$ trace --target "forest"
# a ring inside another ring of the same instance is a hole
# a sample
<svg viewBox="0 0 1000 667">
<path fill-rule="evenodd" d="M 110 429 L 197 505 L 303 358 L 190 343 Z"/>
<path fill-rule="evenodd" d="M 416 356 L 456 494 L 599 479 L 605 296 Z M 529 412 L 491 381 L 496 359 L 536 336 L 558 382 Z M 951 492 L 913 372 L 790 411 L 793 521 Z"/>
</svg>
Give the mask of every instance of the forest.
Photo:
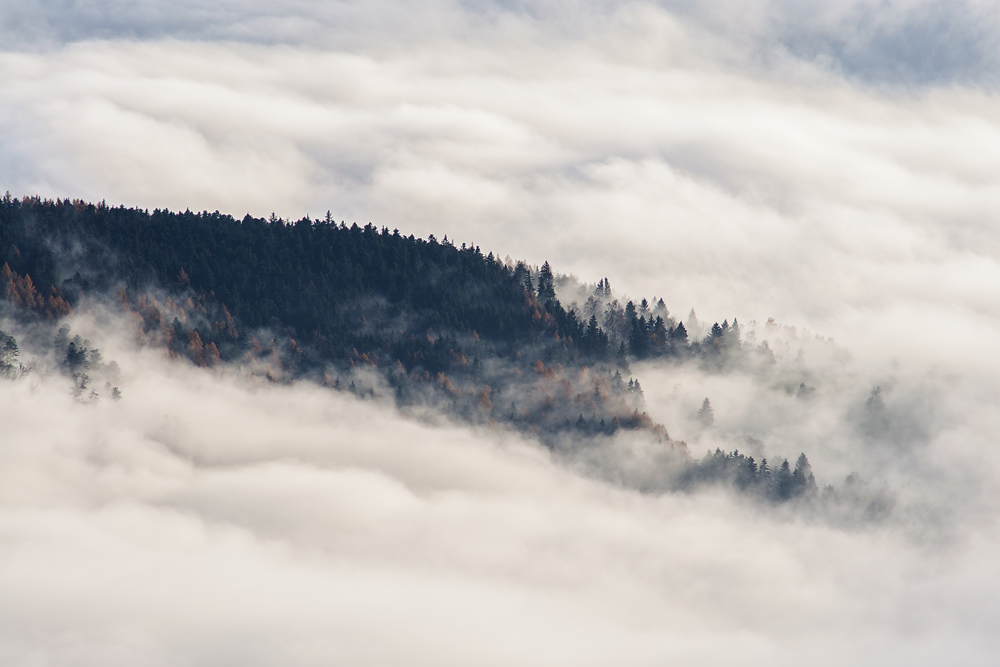
<svg viewBox="0 0 1000 667">
<path fill-rule="evenodd" d="M 660 487 L 686 489 L 719 482 L 773 503 L 820 495 L 805 453 L 793 466 L 720 451 L 697 461 L 648 414 L 640 379 L 632 376 L 630 362 L 654 359 L 697 366 L 711 374 L 738 368 L 765 371 L 776 362 L 768 344 L 745 340 L 736 319 L 694 331 L 671 315 L 663 299 L 620 302 L 606 277 L 591 286 L 556 273 L 547 261 L 540 268 L 487 253 L 474 244 L 403 235 L 398 229 L 335 222 L 329 211 L 323 219 L 237 218 L 217 212 L 147 210 L 72 200 L 16 199 L 7 194 L 0 203 L 0 279 L 6 316 L 15 322 L 47 323 L 55 365 L 70 379 L 78 400 L 121 399 L 117 366 L 62 322 L 75 310 L 93 302 L 109 303 L 131 318 L 139 344 L 161 346 L 169 356 L 203 367 L 232 366 L 272 382 L 312 381 L 361 396 L 389 396 L 399 408 L 431 407 L 461 421 L 512 429 L 528 434 L 556 452 L 571 453 L 624 430 L 654 438 L 681 464 Z M 0 373 L 13 379 L 31 371 L 18 360 L 17 340 L 0 333 Z M 707 397 L 697 417 L 706 429 L 712 427 L 711 403 Z"/>
</svg>

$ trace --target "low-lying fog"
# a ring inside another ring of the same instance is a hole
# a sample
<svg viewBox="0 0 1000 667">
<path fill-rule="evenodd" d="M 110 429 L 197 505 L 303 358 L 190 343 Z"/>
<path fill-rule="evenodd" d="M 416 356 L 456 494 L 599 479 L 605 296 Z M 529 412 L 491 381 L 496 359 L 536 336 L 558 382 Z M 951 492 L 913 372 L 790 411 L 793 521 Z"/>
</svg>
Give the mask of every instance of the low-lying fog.
<svg viewBox="0 0 1000 667">
<path fill-rule="evenodd" d="M 752 434 L 771 456 L 809 453 L 821 486 L 855 470 L 892 488 L 898 506 L 884 522 L 833 525 L 789 510 L 748 503 L 721 490 L 646 495 L 555 461 L 546 449 L 516 435 L 401 417 L 390 402 L 363 400 L 304 382 L 285 387 L 242 376 L 237 368 L 209 372 L 130 344 L 127 324 L 86 313 L 71 324 L 121 366 L 122 401 L 75 402 L 65 377 L 47 372 L 44 356 L 25 379 L 0 382 L 0 662 L 25 665 L 334 664 L 512 665 L 989 664 L 1000 648 L 996 624 L 1000 579 L 994 570 L 1000 535 L 993 522 L 999 465 L 991 443 L 996 419 L 977 380 L 886 370 L 882 380 L 891 431 L 865 432 L 858 420 L 874 375 L 815 361 L 812 398 L 797 398 L 780 386 L 757 386 L 745 374 L 707 375 L 694 368 L 638 366 L 650 411 L 699 457 L 705 448 L 732 446 L 738 434 Z M 715 404 L 716 426 L 699 433 L 692 415 L 706 394 Z M 620 440 L 622 457 L 651 445 Z M 28 336 L 23 357 L 33 358 Z"/>
</svg>

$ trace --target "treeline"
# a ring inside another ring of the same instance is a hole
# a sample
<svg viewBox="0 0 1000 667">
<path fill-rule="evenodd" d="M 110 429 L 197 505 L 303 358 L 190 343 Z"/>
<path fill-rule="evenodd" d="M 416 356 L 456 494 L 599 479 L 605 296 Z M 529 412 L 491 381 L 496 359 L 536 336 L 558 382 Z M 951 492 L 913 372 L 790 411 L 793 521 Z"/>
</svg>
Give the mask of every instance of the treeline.
<svg viewBox="0 0 1000 667">
<path fill-rule="evenodd" d="M 686 467 L 679 480 L 681 488 L 690 488 L 701 484 L 727 482 L 742 491 L 755 493 L 769 500 L 781 502 L 804 496 L 817 494 L 817 486 L 810 463 L 804 453 L 800 454 L 793 469 L 786 458 L 776 468 L 772 468 L 764 457 L 758 465 L 753 456 L 742 455 L 738 450 L 727 453 L 717 448 L 714 453 L 707 453 L 703 459 Z"/>
<path fill-rule="evenodd" d="M 630 359 L 641 360 L 660 358 L 697 359 L 706 368 L 722 369 L 728 365 L 751 362 L 773 364 L 775 359 L 766 341 L 759 345 L 747 343 L 743 338 L 741 326 L 735 317 L 731 325 L 727 319 L 704 330 L 692 311 L 687 325 L 671 316 L 663 300 L 654 298 L 652 303 L 643 297 L 637 304 L 630 299 L 624 306 L 613 295 L 609 280 L 605 278 L 597 283 L 581 309 L 583 319 L 587 321 L 586 330 L 600 333 L 603 338 L 601 348 L 605 355 L 611 355 L 623 365 Z"/>
<path fill-rule="evenodd" d="M 0 203 L 0 288 L 21 315 L 57 320 L 87 297 L 115 294 L 120 305 L 134 315 L 142 339 L 205 367 L 234 361 L 277 381 L 309 374 L 330 385 L 372 396 L 389 388 L 401 406 L 431 402 L 470 420 L 504 422 L 540 435 L 573 428 L 580 416 L 594 425 L 587 432 L 610 434 L 619 428 L 646 428 L 667 435 L 642 412 L 641 392 L 626 390 L 607 335 L 599 326 L 584 327 L 575 311 L 566 311 L 556 297 L 551 266 L 531 269 L 522 263 L 505 262 L 473 245 L 404 236 L 396 230 L 308 218 L 290 223 L 272 215 L 271 219 L 118 207 L 65 200 L 5 197 Z"/>
<path fill-rule="evenodd" d="M 545 432 L 563 430 L 583 436 L 611 435 L 621 427 L 666 431 L 646 416 L 641 388 L 633 377 L 625 384 L 620 372 L 630 373 L 629 359 L 696 357 L 716 367 L 746 356 L 738 322 L 715 324 L 704 339 L 690 340 L 687 327 L 670 316 L 663 301 L 619 304 L 607 279 L 600 281 L 582 308 L 573 303 L 567 311 L 556 294 L 556 277 L 547 261 L 539 268 L 502 260 L 475 245 L 402 235 L 399 231 L 334 221 L 330 212 L 323 219 L 237 218 L 219 213 L 138 209 L 66 200 L 16 199 L 6 195 L 0 202 L 0 290 L 22 315 L 59 320 L 86 296 L 116 294 L 120 305 L 135 315 L 141 339 L 204 367 L 235 361 L 256 365 L 267 378 L 283 380 L 321 373 L 323 382 L 340 387 L 339 376 L 370 368 L 386 380 L 399 403 L 443 402 L 471 418 L 504 421 Z M 365 391 L 376 393 L 374 379 Z"/>
<path fill-rule="evenodd" d="M 292 224 L 274 216 L 269 220 L 247 216 L 240 220 L 218 213 L 154 211 L 64 200 L 14 199 L 6 196 L 0 205 L 0 259 L 19 280 L 30 278 L 36 294 L 57 296 L 72 304 L 85 292 L 108 291 L 122 284 L 130 296 L 164 286 L 193 290 L 223 304 L 247 330 L 264 327 L 292 329 L 328 359 L 345 358 L 352 348 L 379 347 L 386 331 L 426 334 L 427 330 L 474 332 L 498 341 L 514 342 L 540 328 L 524 307 L 524 294 L 511 269 L 476 247 L 421 239 L 372 226 L 336 224 L 329 215 L 323 221 L 304 218 Z M 421 346 L 406 346 L 404 335 L 400 356 L 412 356 Z"/>
<path fill-rule="evenodd" d="M 353 351 L 396 358 L 410 371 L 416 366 L 436 374 L 456 367 L 451 350 L 461 355 L 469 337 L 483 338 L 495 344 L 521 347 L 545 337 L 559 339 L 544 362 L 582 358 L 588 364 L 607 362 L 627 369 L 628 358 L 697 356 L 719 362 L 740 346 L 739 324 L 716 324 L 704 340 L 689 340 L 686 326 L 670 319 L 662 300 L 651 310 L 644 298 L 638 307 L 630 301 L 624 308 L 612 300 L 600 314 L 596 302 L 567 311 L 556 297 L 552 270 L 547 263 L 539 270 L 501 262 L 492 252 L 484 255 L 478 246 L 405 236 L 392 229 L 334 223 L 332 216 L 288 222 L 278 217 L 237 219 L 220 213 L 153 211 L 66 200 L 18 199 L 6 195 L 0 203 L 0 286 L 11 303 L 52 319 L 65 315 L 83 294 L 108 292 L 123 286 L 124 301 L 144 310 L 140 301 L 152 289 L 168 288 L 167 296 L 190 295 L 226 312 L 219 320 L 194 317 L 193 325 L 180 330 L 188 313 L 171 315 L 164 325 L 174 328 L 173 347 L 185 348 L 194 331 L 204 349 L 213 344 L 223 360 L 244 353 L 246 342 L 233 332 L 265 328 L 286 333 L 323 359 L 346 361 Z M 610 298 L 610 284 L 603 280 L 595 293 Z M 435 344 L 438 337 L 451 338 L 446 346 Z"/>
<path fill-rule="evenodd" d="M 0 293 L 11 317 L 50 322 L 52 360 L 73 383 L 73 394 L 84 403 L 103 395 L 119 399 L 118 370 L 86 341 L 70 337 L 61 320 L 88 299 L 113 299 L 132 317 L 139 340 L 204 367 L 234 363 L 247 372 L 279 382 L 304 376 L 360 396 L 391 396 L 401 409 L 433 407 L 460 420 L 525 431 L 551 446 L 580 450 L 625 430 L 644 431 L 685 460 L 680 488 L 721 482 L 773 502 L 811 496 L 817 487 L 804 454 L 793 468 L 785 460 L 775 469 L 742 454 L 717 452 L 700 461 L 688 459 L 685 444 L 671 440 L 665 428 L 648 417 L 640 381 L 630 376 L 629 359 L 697 359 L 705 368 L 720 369 L 750 362 L 775 363 L 767 343 L 745 342 L 737 320 L 703 328 L 691 314 L 688 326 L 672 317 L 662 299 L 618 302 L 606 277 L 594 287 L 568 287 L 547 262 L 539 268 L 502 260 L 472 244 L 403 235 L 398 230 L 306 217 L 292 223 L 273 215 L 269 219 L 109 206 L 73 200 L 14 199 L 8 194 L 0 200 Z M 14 337 L 0 334 L 0 376 L 24 375 Z M 707 429 L 713 421 L 707 398 L 696 418 Z M 558 288 L 586 303 L 565 307 L 555 292 Z"/>
<path fill-rule="evenodd" d="M 63 324 L 49 341 L 37 341 L 45 352 L 45 357 L 53 361 L 56 370 L 71 381 L 70 392 L 77 401 L 83 403 L 95 403 L 103 395 L 115 400 L 122 399 L 122 392 L 117 385 L 120 380 L 120 369 L 116 361 L 105 361 L 102 353 L 87 340 L 78 335 L 70 336 L 70 326 Z M 18 380 L 28 375 L 34 370 L 32 362 L 26 365 L 20 360 L 20 349 L 16 337 L 0 329 L 0 379 Z M 99 382 L 103 382 L 102 390 L 98 391 Z"/>
</svg>

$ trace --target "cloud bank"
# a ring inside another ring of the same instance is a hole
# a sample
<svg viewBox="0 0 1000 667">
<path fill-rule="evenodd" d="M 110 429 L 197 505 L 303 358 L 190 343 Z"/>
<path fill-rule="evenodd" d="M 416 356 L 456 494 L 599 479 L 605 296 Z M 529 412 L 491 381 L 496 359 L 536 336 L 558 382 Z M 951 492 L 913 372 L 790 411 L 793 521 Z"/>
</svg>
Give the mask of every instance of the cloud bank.
<svg viewBox="0 0 1000 667">
<path fill-rule="evenodd" d="M 686 15 L 650 5 L 584 6 L 575 22 L 549 4 L 534 12 L 427 5 L 421 18 L 397 20 L 429 31 L 381 26 L 364 44 L 270 43 L 228 35 L 226 43 L 168 28 L 156 39 L 120 38 L 126 33 L 91 31 L 52 49 L 4 53 L 2 174 L 12 192 L 105 199 L 112 203 L 298 216 L 323 214 L 468 241 L 595 280 L 606 272 L 627 293 L 663 296 L 677 312 L 696 306 L 711 318 L 776 316 L 864 348 L 854 333 L 864 327 L 891 328 L 898 320 L 960 323 L 950 333 L 966 349 L 990 333 L 965 322 L 995 317 L 997 171 L 997 102 L 989 88 L 948 86 L 897 90 L 859 86 L 779 46 L 766 66 Z M 942 333 L 933 325 L 910 329 L 921 340 L 908 355 L 921 358 Z M 323 18 L 336 36 L 355 24 Z M 354 5 L 320 5 L 319 11 L 360 12 Z M 239 20 L 208 18 L 197 25 L 237 26 Z M 785 16 L 760 5 L 764 17 Z M 181 8 L 177 21 L 197 16 Z"/>
<path fill-rule="evenodd" d="M 652 415 L 700 453 L 746 433 L 784 457 L 806 450 L 817 469 L 839 477 L 857 469 L 890 484 L 904 508 L 888 526 L 842 528 L 744 507 L 722 493 L 646 495 L 555 463 L 534 445 L 506 435 L 403 419 L 390 408 L 305 386 L 273 387 L 169 364 L 124 342 L 101 345 L 123 365 L 126 400 L 82 407 L 43 373 L 0 386 L 3 434 L 0 450 L 0 657 L 4 663 L 31 664 L 476 664 L 988 664 L 996 652 L 995 505 L 1000 466 L 994 455 L 998 382 L 1000 251 L 996 218 L 1000 177 L 995 9 L 986 3 L 606 3 L 148 3 L 24 3 L 0 8 L 0 182 L 13 193 L 290 217 L 322 214 L 468 242 L 595 281 L 604 276 L 633 297 L 662 297 L 676 316 L 785 322 L 800 327 L 783 352 L 793 359 L 801 346 L 818 391 L 812 404 L 740 376 L 712 376 L 652 365 L 638 368 Z M 861 428 L 857 411 L 877 383 L 898 429 L 873 436 Z M 824 367 L 804 327 L 852 349 L 853 362 Z M 699 435 L 690 418 L 705 395 L 716 405 L 717 430 Z M 115 328 L 81 321 L 96 340 Z"/>
<path fill-rule="evenodd" d="M 999 583 L 992 568 L 998 535 L 993 523 L 973 514 L 958 518 L 946 539 L 923 539 L 902 523 L 848 530 L 755 509 L 722 493 L 649 495 L 579 476 L 552 461 L 540 448 L 499 433 L 403 419 L 390 406 L 303 384 L 288 388 L 182 365 L 115 339 L 99 320 L 81 318 L 74 329 L 103 340 L 104 355 L 121 363 L 125 399 L 84 405 L 73 401 L 63 382 L 43 374 L 1 384 L 0 416 L 8 427 L 0 455 L 0 616 L 0 655 L 10 664 L 278 664 L 479 664 L 801 664 L 938 664 L 959 654 L 963 664 L 987 664 L 997 650 L 991 619 Z"/>
</svg>

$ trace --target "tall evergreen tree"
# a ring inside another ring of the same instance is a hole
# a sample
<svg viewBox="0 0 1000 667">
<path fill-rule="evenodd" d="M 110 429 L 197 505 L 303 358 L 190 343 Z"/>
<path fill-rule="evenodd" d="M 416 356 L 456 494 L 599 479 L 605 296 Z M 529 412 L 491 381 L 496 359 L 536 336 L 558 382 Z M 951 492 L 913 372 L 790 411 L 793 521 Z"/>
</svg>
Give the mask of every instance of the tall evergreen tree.
<svg viewBox="0 0 1000 667">
<path fill-rule="evenodd" d="M 538 298 L 543 304 L 550 299 L 555 299 L 554 283 L 554 279 L 552 271 L 548 261 L 541 266 L 538 282 Z"/>
<path fill-rule="evenodd" d="M 714 411 L 707 396 L 703 401 L 703 402 L 697 414 L 699 422 L 705 427 L 711 427 L 714 423 Z"/>
</svg>

